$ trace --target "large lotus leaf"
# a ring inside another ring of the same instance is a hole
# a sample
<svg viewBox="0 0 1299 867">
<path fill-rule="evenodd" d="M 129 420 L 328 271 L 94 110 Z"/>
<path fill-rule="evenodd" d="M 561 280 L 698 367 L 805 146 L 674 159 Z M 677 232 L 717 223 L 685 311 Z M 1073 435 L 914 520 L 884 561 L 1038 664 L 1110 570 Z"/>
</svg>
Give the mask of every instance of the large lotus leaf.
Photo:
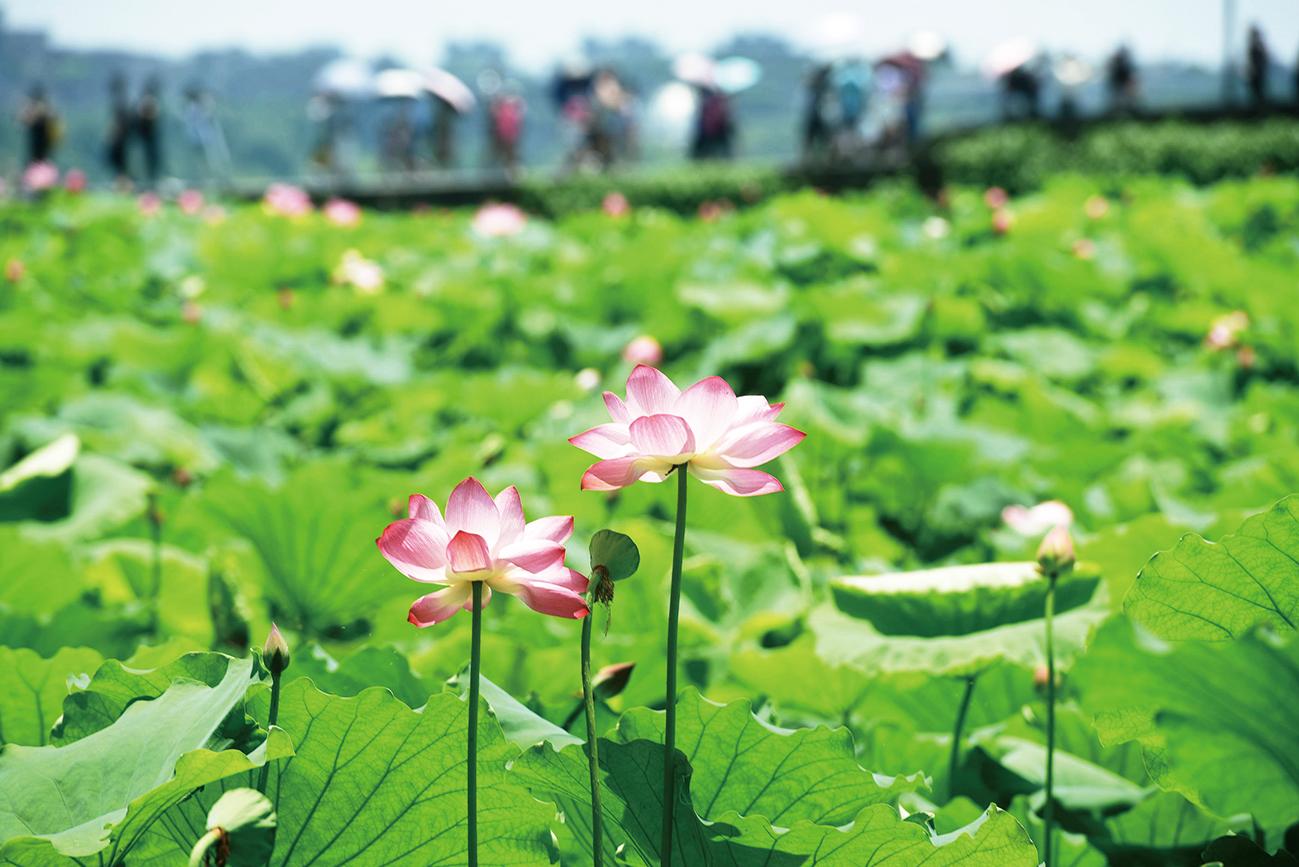
<svg viewBox="0 0 1299 867">
<path fill-rule="evenodd" d="M 1267 512 L 1248 519 L 1236 533 L 1227 535 L 1216 545 L 1194 535 L 1185 536 L 1172 550 L 1156 554 L 1141 572 L 1125 603 L 1126 612 L 1158 635 L 1169 640 L 1234 638 L 1261 624 L 1294 631 L 1299 621 L 1299 497 L 1286 497 Z"/>
<path fill-rule="evenodd" d="M 61 713 L 63 702 L 69 691 L 69 681 L 75 678 L 88 678 L 103 660 L 99 653 L 89 648 L 62 647 L 52 658 L 45 659 L 30 649 L 0 647 L 0 746 L 7 743 L 40 746 L 48 742 L 51 728 Z"/>
<path fill-rule="evenodd" d="M 63 700 L 63 716 L 53 733 L 54 743 L 69 744 L 112 725 L 132 703 L 142 699 L 154 699 L 162 695 L 178 680 L 197 682 L 212 688 L 218 687 L 235 671 L 252 672 L 251 661 L 236 659 L 223 654 L 211 652 L 186 653 L 159 667 L 147 670 L 132 668 L 115 659 L 105 661 L 83 687 L 74 690 Z"/>
<path fill-rule="evenodd" d="M 272 771 L 269 791 L 277 805 L 279 827 L 271 865 L 337 865 L 355 862 L 363 854 L 367 863 L 426 866 L 464 864 L 466 843 L 465 784 L 467 704 L 450 693 L 434 695 L 420 712 L 413 711 L 384 689 L 368 689 L 349 699 L 317 691 L 308 680 L 301 679 L 284 686 L 278 723 L 293 739 L 295 755 Z M 534 799 L 506 774 L 505 764 L 519 752 L 502 738 L 500 727 L 488 712 L 480 714 L 478 738 L 478 829 L 480 862 L 495 865 L 550 865 L 550 823 L 555 808 Z M 254 701 L 264 721 L 269 698 L 264 689 Z"/>
<path fill-rule="evenodd" d="M 254 681 L 251 660 L 232 661 L 223 679 L 215 686 L 184 680 L 174 683 L 157 699 L 132 703 L 112 725 L 66 746 L 6 746 L 0 756 L 0 840 L 32 837 L 48 841 L 58 852 L 74 857 L 97 854 L 109 844 L 109 827 L 123 823 L 114 835 L 119 839 L 131 821 L 128 808 L 156 809 L 158 799 L 182 797 L 203 783 L 248 767 L 249 758 L 242 754 L 210 753 L 205 750 L 224 719 Z"/>
<path fill-rule="evenodd" d="M 1207 843 L 1232 829 L 1233 824 L 1206 812 L 1180 795 L 1172 792 L 1157 792 L 1128 810 L 1106 818 L 1104 822 L 1104 835 L 1097 842 L 1105 849 L 1119 854 L 1155 850 L 1183 849 L 1188 856 L 1197 856 Z"/>
<path fill-rule="evenodd" d="M 374 539 L 391 518 L 361 473 L 339 462 L 324 462 L 299 470 L 274 490 L 255 482 L 242 483 L 227 479 L 211 484 L 205 494 L 205 505 L 254 547 L 266 572 L 266 593 L 278 619 L 311 634 L 349 635 L 352 627 L 372 613 L 387 599 L 410 593 L 407 582 L 386 563 L 374 547 Z"/>
<path fill-rule="evenodd" d="M 882 634 L 866 621 L 843 614 L 831 603 L 814 608 L 809 617 L 809 624 L 816 638 L 817 653 L 830 665 L 851 665 L 868 672 L 924 671 L 936 675 L 964 676 L 981 670 L 999 661 L 1007 661 L 1030 667 L 1044 663 L 1044 622 L 1040 619 L 1010 624 L 966 635 L 933 637 L 889 636 Z M 1108 616 L 1107 607 L 1098 593 L 1093 602 L 1054 618 L 1056 659 L 1069 659 L 1081 652 L 1093 627 Z"/>
<path fill-rule="evenodd" d="M 72 467 L 80 452 L 80 441 L 75 435 L 65 434 L 36 449 L 0 473 L 0 520 L 8 521 L 29 519 L 50 520 L 65 516 L 70 508 L 72 484 Z"/>
<path fill-rule="evenodd" d="M 483 676 L 480 680 L 480 693 L 500 725 L 505 739 L 522 750 L 543 742 L 548 743 L 557 749 L 570 745 L 584 743 L 583 738 L 578 737 L 535 713 L 505 690 Z M 469 681 L 466 670 L 462 670 L 450 685 L 458 688 L 459 695 L 467 700 Z"/>
<path fill-rule="evenodd" d="M 943 636 L 963 635 L 1042 617 L 1048 583 L 1034 562 L 989 563 L 866 576 L 842 577 L 830 582 L 836 603 L 843 612 L 869 620 L 878 631 L 887 635 Z M 1056 612 L 1064 612 L 1088 603 L 1100 578 L 1093 568 L 1083 565 L 1056 584 Z"/>
<path fill-rule="evenodd" d="M 172 545 L 161 544 L 156 551 L 158 573 L 155 579 L 155 547 L 150 541 L 142 539 L 111 539 L 90 547 L 86 574 L 88 579 L 114 601 L 155 598 L 157 627 L 164 635 L 186 636 L 206 646 L 211 646 L 213 638 L 212 621 L 207 602 L 207 592 L 209 565 L 204 559 Z"/>
<path fill-rule="evenodd" d="M 0 549 L 5 553 L 0 559 L 0 607 L 15 613 L 33 615 L 53 612 L 76 600 L 82 590 L 81 573 L 74 565 L 66 547 L 58 542 L 30 539 L 16 527 L 0 526 Z"/>
<path fill-rule="evenodd" d="M 709 819 L 731 810 L 742 815 L 760 815 L 781 828 L 801 819 L 828 825 L 844 824 L 867 805 L 893 802 L 900 793 L 924 786 L 922 778 L 889 776 L 864 770 L 856 761 L 851 734 L 844 728 L 781 729 L 755 718 L 747 700 L 723 705 L 710 702 L 690 688 L 678 700 L 677 745 L 694 769 L 690 784 L 692 800 L 701 816 Z M 663 741 L 663 713 L 639 708 L 626 712 L 618 725 L 618 739 L 624 742 L 638 740 Z"/>
<path fill-rule="evenodd" d="M 25 522 L 26 531 L 33 537 L 68 542 L 73 542 L 98 538 L 142 514 L 146 505 L 146 494 L 154 484 L 148 476 L 126 465 L 99 455 L 82 454 L 73 465 L 70 511 L 56 519 Z"/>
<path fill-rule="evenodd" d="M 293 652 L 291 665 L 285 676 L 289 681 L 308 676 L 321 689 L 335 695 L 353 696 L 370 687 L 380 686 L 391 690 L 395 696 L 412 708 L 421 707 L 436 689 L 425 685 L 412 671 L 407 657 L 391 647 L 366 645 L 340 658 L 333 657 L 326 649 L 315 643 L 311 643 Z"/>
<path fill-rule="evenodd" d="M 1251 813 L 1265 829 L 1278 829 L 1299 815 L 1299 767 L 1294 758 L 1294 745 L 1299 742 L 1299 712 L 1293 699 L 1299 663 L 1299 639 L 1254 632 L 1234 642 L 1188 642 L 1170 646 L 1150 636 L 1137 634 L 1127 620 L 1117 619 L 1100 628 L 1087 654 L 1078 661 L 1071 675 L 1086 708 L 1095 715 L 1097 732 L 1104 743 L 1141 742 L 1152 778 L 1162 787 L 1181 793 L 1219 816 Z"/>
<path fill-rule="evenodd" d="M 1146 798 L 1147 790 L 1111 771 L 1057 748 L 1054 757 L 1054 790 L 1056 799 L 1067 809 L 1086 811 L 1102 811 L 1120 807 L 1129 807 Z M 1002 766 L 1035 787 L 1045 787 L 1046 748 L 1040 744 L 1014 737 L 1000 737 L 988 747 Z"/>
<path fill-rule="evenodd" d="M 896 808 L 882 804 L 865 807 L 843 829 L 802 820 L 777 828 L 761 815 L 742 816 L 732 811 L 705 822 L 695 812 L 690 794 L 683 794 L 674 815 L 674 863 L 694 867 L 771 867 L 853 865 L 857 867 L 886 864 L 968 865 L 972 867 L 1028 867 L 1037 863 L 1035 850 L 1022 828 L 1010 817 L 992 806 L 986 817 L 961 832 L 936 838 L 918 824 L 902 820 Z M 644 740 L 601 740 L 600 755 L 606 862 L 646 866 L 659 864 L 663 744 Z M 565 850 L 579 864 L 590 851 L 590 791 L 586 753 L 578 746 L 556 752 L 545 745 L 534 748 L 515 764 L 514 774 L 539 796 L 555 799 L 564 814 Z M 683 756 L 678 755 L 681 787 L 692 773 Z M 773 780 L 778 769 L 767 767 L 767 777 Z"/>
</svg>

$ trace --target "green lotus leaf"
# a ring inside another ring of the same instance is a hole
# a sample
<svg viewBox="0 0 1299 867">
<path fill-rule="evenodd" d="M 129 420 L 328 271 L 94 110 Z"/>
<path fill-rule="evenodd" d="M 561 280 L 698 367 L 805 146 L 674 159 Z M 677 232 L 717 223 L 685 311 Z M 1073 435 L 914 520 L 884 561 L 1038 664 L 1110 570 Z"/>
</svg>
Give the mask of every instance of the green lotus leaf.
<svg viewBox="0 0 1299 867">
<path fill-rule="evenodd" d="M 0 647 L 0 744 L 44 745 L 49 741 L 51 728 L 61 713 L 64 699 L 68 695 L 70 681 L 77 678 L 88 678 L 103 660 L 99 653 L 89 648 L 64 647 L 47 660 L 30 649 Z"/>
</svg>

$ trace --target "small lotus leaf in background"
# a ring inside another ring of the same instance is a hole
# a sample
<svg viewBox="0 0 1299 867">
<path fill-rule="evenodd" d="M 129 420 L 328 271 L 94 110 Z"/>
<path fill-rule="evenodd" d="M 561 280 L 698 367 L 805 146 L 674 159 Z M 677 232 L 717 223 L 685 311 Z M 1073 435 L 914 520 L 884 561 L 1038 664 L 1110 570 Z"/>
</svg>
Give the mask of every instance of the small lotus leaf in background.
<svg viewBox="0 0 1299 867">
<path fill-rule="evenodd" d="M 0 744 L 44 745 L 49 741 L 51 728 L 59 717 L 72 680 L 89 677 L 102 661 L 101 655 L 90 648 L 63 647 L 52 657 L 46 660 L 30 649 L 0 647 Z"/>
<path fill-rule="evenodd" d="M 636 572 L 640 564 L 640 554 L 635 542 L 627 535 L 608 529 L 602 529 L 594 534 L 590 542 L 589 549 L 591 567 L 593 574 L 597 567 L 603 566 L 611 579 L 616 582 L 626 579 Z"/>
</svg>

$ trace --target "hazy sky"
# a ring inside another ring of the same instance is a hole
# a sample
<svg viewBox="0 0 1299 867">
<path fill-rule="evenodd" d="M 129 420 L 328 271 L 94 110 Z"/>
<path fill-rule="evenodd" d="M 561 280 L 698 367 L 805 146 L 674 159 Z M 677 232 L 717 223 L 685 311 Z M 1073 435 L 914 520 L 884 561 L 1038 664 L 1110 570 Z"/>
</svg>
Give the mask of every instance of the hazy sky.
<svg viewBox="0 0 1299 867">
<path fill-rule="evenodd" d="M 417 63 L 435 60 L 447 39 L 486 37 L 503 43 L 516 61 L 535 68 L 573 51 L 584 34 L 609 37 L 632 33 L 650 36 L 672 49 L 704 49 L 738 32 L 755 31 L 783 34 L 799 43 L 810 44 L 827 21 L 849 12 L 864 22 L 864 47 L 869 53 L 897 48 L 913 30 L 929 28 L 947 35 L 964 61 L 975 60 L 1004 38 L 1022 36 L 1037 39 L 1049 48 L 1069 49 L 1090 57 L 1100 56 L 1120 40 L 1127 40 L 1143 59 L 1181 58 L 1214 63 L 1221 57 L 1223 0 L 891 0 L 863 0 L 857 4 L 820 0 L 511 0 L 505 2 L 386 0 L 0 0 L 10 26 L 33 26 L 48 30 L 59 44 L 78 47 L 116 47 L 179 55 L 201 48 L 238 46 L 256 50 L 292 49 L 309 44 L 336 44 L 365 57 L 387 52 Z M 1263 25 L 1275 55 L 1290 64 L 1299 50 L 1299 0 L 1236 0 L 1238 31 L 1255 21 Z"/>
</svg>

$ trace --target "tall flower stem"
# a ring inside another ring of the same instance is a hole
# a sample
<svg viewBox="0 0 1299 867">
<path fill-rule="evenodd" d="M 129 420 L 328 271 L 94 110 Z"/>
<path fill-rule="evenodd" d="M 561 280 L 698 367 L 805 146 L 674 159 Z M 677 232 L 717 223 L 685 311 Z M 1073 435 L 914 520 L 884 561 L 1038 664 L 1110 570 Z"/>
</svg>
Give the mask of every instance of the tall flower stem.
<svg viewBox="0 0 1299 867">
<path fill-rule="evenodd" d="M 592 812 L 592 855 L 593 867 L 602 867 L 603 861 L 602 841 L 603 835 L 595 709 L 590 669 L 590 653 L 593 613 L 589 613 L 582 621 L 581 654 L 581 673 L 586 721 Z"/>
<path fill-rule="evenodd" d="M 1047 670 L 1046 739 L 1046 766 L 1044 822 L 1044 867 L 1052 867 L 1052 841 L 1054 818 L 1054 800 L 1053 795 L 1054 777 L 1053 770 L 1054 760 L 1056 683 L 1053 638 L 1053 621 L 1057 575 L 1047 574 L 1048 584 L 1045 602 L 1045 647 Z"/>
<path fill-rule="evenodd" d="M 468 731 L 467 784 L 467 862 L 470 867 L 478 867 L 476 810 L 477 800 L 477 764 L 476 760 L 481 657 L 481 615 L 483 588 L 482 581 L 472 581 L 472 619 Z"/>
<path fill-rule="evenodd" d="M 281 694 L 282 671 L 272 668 L 271 673 L 272 682 L 271 687 L 271 695 L 267 727 L 268 733 L 271 726 L 277 725 Z M 268 795 L 267 789 L 270 767 L 269 759 L 262 765 L 259 776 L 258 789 L 264 794 Z"/>
<path fill-rule="evenodd" d="M 674 764 L 675 749 L 678 649 L 678 631 L 687 501 L 687 470 L 684 464 L 675 469 L 678 476 L 678 490 L 668 619 L 665 734 L 663 809 L 660 856 L 663 867 L 671 867 L 674 812 L 676 798 Z"/>
<path fill-rule="evenodd" d="M 965 686 L 953 728 L 952 740 L 949 758 L 947 784 L 947 796 L 949 801 L 955 794 L 955 783 L 957 771 L 959 766 L 961 742 L 965 723 L 975 688 L 977 675 L 971 675 L 965 679 Z"/>
</svg>

